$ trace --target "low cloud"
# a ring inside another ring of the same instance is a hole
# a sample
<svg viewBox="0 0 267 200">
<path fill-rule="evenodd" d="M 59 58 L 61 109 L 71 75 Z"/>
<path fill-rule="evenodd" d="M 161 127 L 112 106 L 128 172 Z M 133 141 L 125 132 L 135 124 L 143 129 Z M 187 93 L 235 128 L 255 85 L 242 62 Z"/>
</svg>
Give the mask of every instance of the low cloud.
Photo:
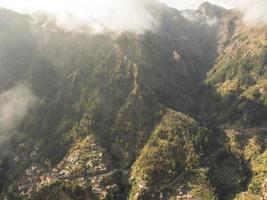
<svg viewBox="0 0 267 200">
<path fill-rule="evenodd" d="M 127 31 L 139 33 L 143 33 L 148 30 L 153 30 L 155 26 L 155 21 L 153 17 L 145 7 L 145 1 L 141 0 L 77 0 L 73 1 L 59 0 L 27 0 L 23 1 L 19 0 L 0 0 L 0 6 L 24 13 L 43 13 L 55 16 L 57 25 L 69 31 L 90 30 L 96 33 L 101 33 L 105 31 L 113 31 L 120 32 Z"/>
<path fill-rule="evenodd" d="M 179 9 L 195 9 L 202 3 L 207 0 L 189 0 L 185 1 L 177 0 L 74 0 L 69 1 L 63 0 L 4 0 L 0 0 L 0 7 L 4 7 L 10 9 L 23 13 L 44 13 L 50 15 L 55 16 L 57 26 L 69 31 L 82 31 L 87 30 L 94 33 L 102 33 L 106 31 L 119 32 L 129 31 L 141 34 L 149 30 L 154 30 L 158 24 L 147 8 L 150 5 L 144 5 L 157 1 L 163 2 L 172 7 Z M 240 10 L 244 13 L 244 21 L 250 25 L 267 25 L 267 0 L 210 0 L 211 3 L 228 8 L 236 8 Z M 216 22 L 212 19 L 209 23 L 213 24 Z"/>
<path fill-rule="evenodd" d="M 1 93 L 0 94 L 0 144 L 4 141 L 10 138 L 13 134 L 18 125 L 20 124 L 28 112 L 33 106 L 37 100 L 37 98 L 26 85 L 22 84 L 18 84 L 10 89 Z"/>
<path fill-rule="evenodd" d="M 244 22 L 248 23 L 247 24 L 255 26 L 260 25 L 267 25 L 267 1 L 265 0 L 240 0 L 240 1 L 239 5 L 237 5 L 239 9 L 243 12 L 244 16 Z"/>
<path fill-rule="evenodd" d="M 267 0 L 210 0 L 211 3 L 227 8 L 235 8 L 239 10 L 244 14 L 244 19 L 243 17 L 244 22 L 250 25 L 256 26 L 261 25 L 267 25 Z M 179 0 L 158 0 L 165 3 L 170 6 L 174 7 L 181 10 L 186 9 L 195 9 L 202 3 L 206 1 L 207 0 L 200 0 L 202 1 L 196 0 L 181 1 Z"/>
<path fill-rule="evenodd" d="M 201 14 L 188 11 L 182 11 L 181 14 L 184 18 L 192 23 L 205 24 L 209 26 L 214 26 L 218 24 L 218 18 L 216 17 L 210 17 L 201 15 Z"/>
</svg>

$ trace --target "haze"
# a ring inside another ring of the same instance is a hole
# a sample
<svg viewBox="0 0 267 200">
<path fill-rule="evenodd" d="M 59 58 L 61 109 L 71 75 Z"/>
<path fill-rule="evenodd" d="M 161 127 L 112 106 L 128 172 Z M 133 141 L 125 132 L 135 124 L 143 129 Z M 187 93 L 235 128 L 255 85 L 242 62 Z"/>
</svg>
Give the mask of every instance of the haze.
<svg viewBox="0 0 267 200">
<path fill-rule="evenodd" d="M 47 14 L 56 16 L 56 20 L 58 25 L 68 30 L 78 30 L 82 28 L 89 28 L 96 33 L 100 33 L 106 30 L 116 31 L 120 32 L 125 31 L 132 31 L 138 33 L 142 33 L 148 30 L 153 30 L 157 24 L 153 17 L 144 5 L 145 0 L 92 0 L 88 1 L 84 0 L 77 0 L 73 1 L 69 0 L 48 0 L 44 1 L 38 0 L 0 0 L 0 7 L 11 9 L 23 13 L 38 13 L 43 12 Z M 243 12 L 244 12 L 244 21 L 251 25 L 266 24 L 267 22 L 267 0 L 210 0 L 210 2 L 227 8 L 237 8 Z M 195 9 L 205 0 L 189 0 L 185 1 L 179 0 L 159 0 L 170 6 L 180 9 Z"/>
</svg>

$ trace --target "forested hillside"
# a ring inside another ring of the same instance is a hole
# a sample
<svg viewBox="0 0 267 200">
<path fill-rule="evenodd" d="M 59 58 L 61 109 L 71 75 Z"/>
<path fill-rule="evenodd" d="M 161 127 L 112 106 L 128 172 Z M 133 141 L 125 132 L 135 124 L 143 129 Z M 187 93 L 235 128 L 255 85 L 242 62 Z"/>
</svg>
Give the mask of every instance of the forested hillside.
<svg viewBox="0 0 267 200">
<path fill-rule="evenodd" d="M 207 3 L 202 4 L 197 10 L 189 10 L 179 11 L 157 2 L 149 6 L 150 11 L 159 23 L 158 29 L 140 34 L 129 32 L 118 33 L 109 31 L 101 34 L 86 32 L 66 31 L 57 26 L 53 18 L 45 15 L 24 15 L 0 8 L 0 192 L 0 199 L 16 200 L 21 199 L 51 200 L 102 199 L 141 199 L 243 200 L 266 199 L 267 185 L 267 27 L 248 27 L 242 20 L 241 13 L 235 10 L 229 10 Z"/>
</svg>

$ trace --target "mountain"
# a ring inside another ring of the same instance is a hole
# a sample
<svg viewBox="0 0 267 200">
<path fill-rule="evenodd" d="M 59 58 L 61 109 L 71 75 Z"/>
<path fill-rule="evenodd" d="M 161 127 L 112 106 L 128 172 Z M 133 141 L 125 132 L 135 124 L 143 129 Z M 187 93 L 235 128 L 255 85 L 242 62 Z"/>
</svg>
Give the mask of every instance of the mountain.
<svg viewBox="0 0 267 200">
<path fill-rule="evenodd" d="M 205 2 L 196 10 L 187 10 L 179 11 L 156 2 L 148 5 L 148 9 L 159 23 L 157 30 L 144 32 L 144 34 L 107 32 L 101 34 L 67 31 L 59 28 L 50 16 L 41 16 L 23 15 L 4 9 L 0 11 L 0 118 L 10 120 L 15 116 L 16 125 L 6 128 L 0 128 L 1 139 L 6 138 L 1 144 L 0 181 L 1 198 L 10 200 L 21 199 L 173 199 L 233 200 L 266 198 L 266 168 L 267 96 L 267 27 L 248 27 L 242 20 L 242 14 L 235 10 L 228 10 Z M 20 85 L 30 91 L 20 96 L 14 93 L 15 105 L 21 105 L 29 94 L 34 95 L 34 103 L 30 103 L 21 120 L 22 113 L 17 109 L 1 109 Z M 3 118 L 2 110 L 14 113 Z"/>
</svg>

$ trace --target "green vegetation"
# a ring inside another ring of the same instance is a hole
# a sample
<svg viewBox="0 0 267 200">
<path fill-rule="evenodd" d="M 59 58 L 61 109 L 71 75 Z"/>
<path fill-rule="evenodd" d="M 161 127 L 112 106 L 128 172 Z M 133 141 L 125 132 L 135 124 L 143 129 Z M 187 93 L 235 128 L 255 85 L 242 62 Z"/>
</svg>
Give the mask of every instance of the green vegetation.
<svg viewBox="0 0 267 200">
<path fill-rule="evenodd" d="M 262 191 L 262 185 L 266 179 L 267 175 L 267 151 L 265 151 L 265 152 L 252 161 L 252 167 L 253 177 L 251 182 L 249 186 L 249 192 L 256 195 L 260 195 Z"/>
<path fill-rule="evenodd" d="M 210 132 L 206 128 L 202 128 L 200 124 L 191 118 L 175 111 L 168 111 L 166 113 L 151 135 L 147 144 L 144 148 L 139 157 L 133 166 L 132 176 L 131 180 L 133 185 L 132 190 L 130 195 L 130 199 L 135 199 L 136 194 L 140 198 L 151 198 L 153 199 L 151 195 L 155 192 L 158 193 L 160 188 L 172 181 L 172 179 L 184 171 L 197 168 L 200 166 L 200 155 L 206 153 L 204 152 L 208 149 Z"/>
<path fill-rule="evenodd" d="M 206 3 L 193 15 L 201 15 L 199 23 L 191 23 L 177 11 L 160 4 L 151 9 L 161 25 L 158 31 L 137 35 L 133 33 L 112 33 L 94 34 L 63 31 L 56 27 L 53 21 L 45 16 L 37 23 L 32 23 L 31 16 L 20 15 L 6 10 L 0 10 L 0 93 L 20 82 L 26 83 L 39 100 L 17 127 L 12 138 L 0 146 L 0 199 L 16 200 L 25 199 L 63 200 L 90 199 L 115 200 L 160 199 L 175 199 L 186 196 L 203 200 L 249 200 L 258 199 L 266 193 L 262 185 L 267 177 L 266 131 L 267 111 L 267 57 L 265 28 L 259 29 L 250 29 L 241 24 L 239 14 Z M 218 24 L 211 26 L 206 23 L 206 18 L 218 16 Z"/>
</svg>

